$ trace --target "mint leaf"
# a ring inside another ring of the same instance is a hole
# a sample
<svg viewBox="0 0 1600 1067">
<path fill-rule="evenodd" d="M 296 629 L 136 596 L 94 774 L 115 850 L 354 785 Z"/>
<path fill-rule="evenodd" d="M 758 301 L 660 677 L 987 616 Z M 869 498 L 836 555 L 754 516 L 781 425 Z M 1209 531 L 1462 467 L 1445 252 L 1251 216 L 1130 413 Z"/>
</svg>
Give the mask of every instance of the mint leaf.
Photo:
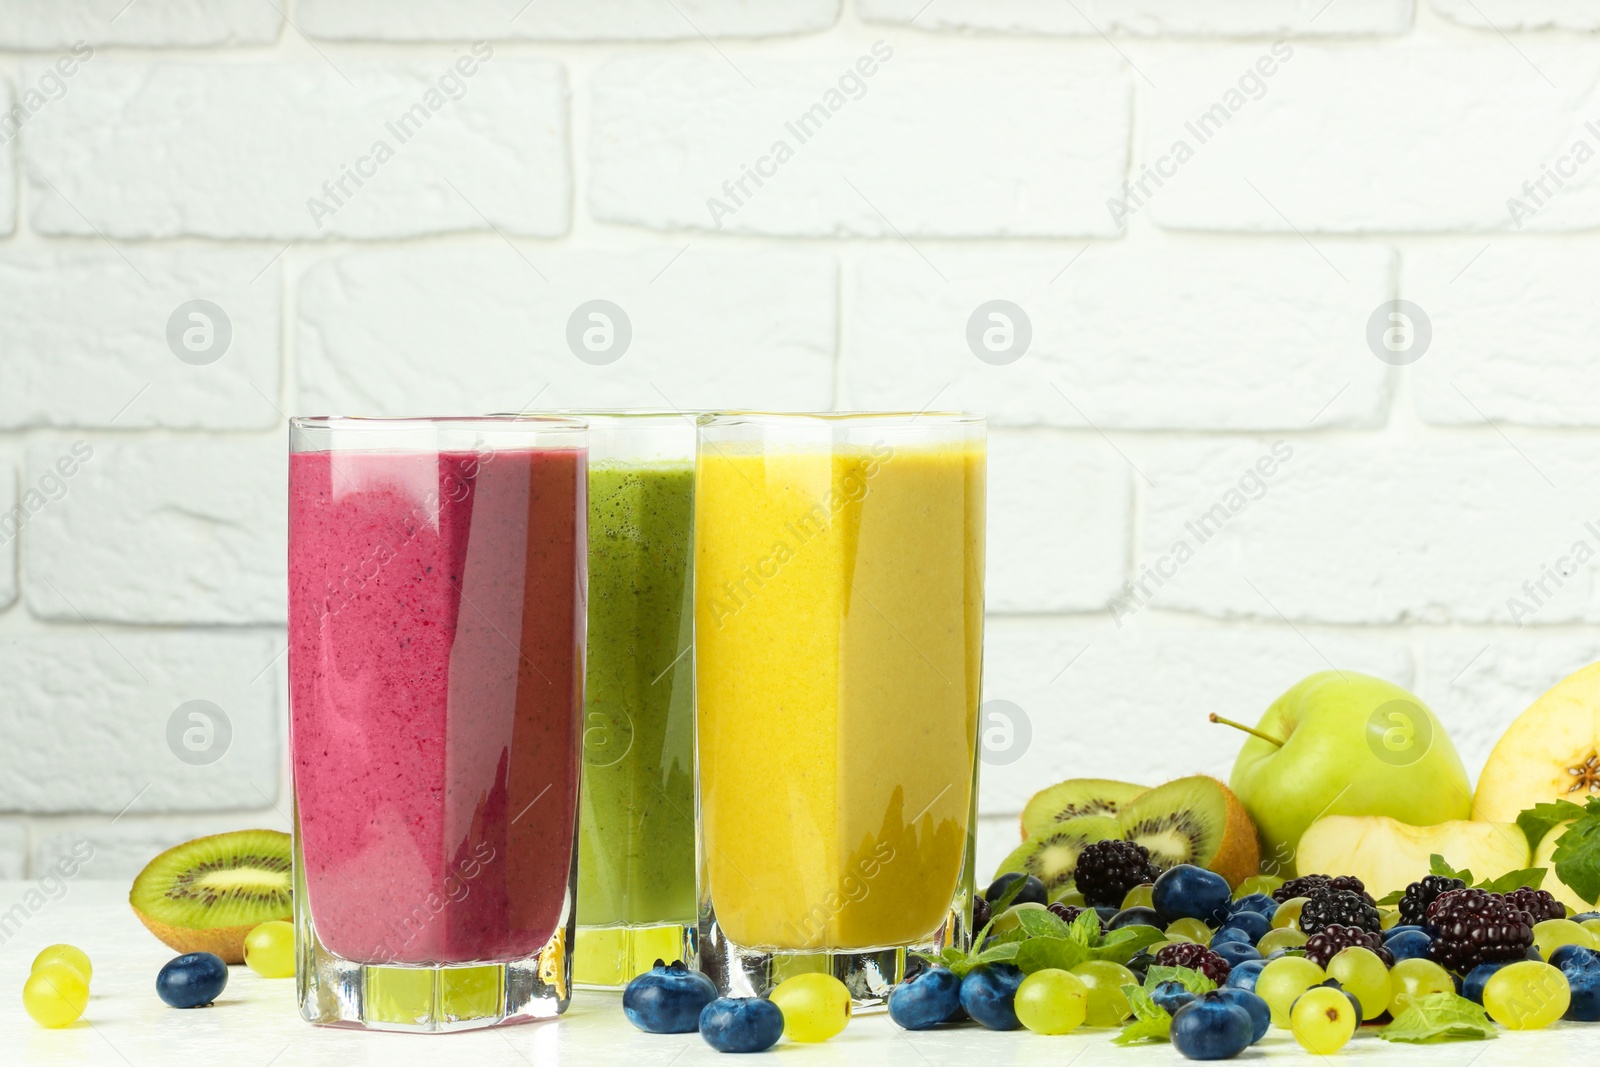
<svg viewBox="0 0 1600 1067">
<path fill-rule="evenodd" d="M 1386 1041 L 1420 1043 L 1451 1039 L 1491 1039 L 1498 1036 L 1483 1007 L 1453 993 L 1441 992 L 1417 997 L 1390 1023 L 1379 1030 L 1379 1036 Z"/>
<path fill-rule="evenodd" d="M 946 964 L 957 977 L 964 977 L 976 967 L 986 963 L 1009 962 L 1015 958 L 1023 944 L 1019 942 L 992 944 L 977 953 L 962 954 L 960 959 L 946 958 Z"/>
<path fill-rule="evenodd" d="M 1185 967 L 1162 966 L 1152 965 L 1147 972 L 1144 984 L 1145 989 L 1152 990 L 1161 983 L 1167 981 L 1177 981 L 1186 991 L 1198 995 L 1215 990 L 1217 986 L 1215 982 L 1201 972 Z"/>
<path fill-rule="evenodd" d="M 1097 913 L 1091 908 L 1086 908 L 1076 918 L 1070 926 L 1067 936 L 1086 947 L 1093 947 L 1101 937 L 1102 931 L 1101 921 Z"/>
<path fill-rule="evenodd" d="M 1163 931 L 1149 926 L 1135 925 L 1108 932 L 1091 949 L 1092 958 L 1125 964 L 1143 948 L 1167 940 Z"/>
<path fill-rule="evenodd" d="M 1091 950 L 1074 939 L 1063 937 L 1035 937 L 1021 943 L 1012 962 L 1026 973 L 1030 974 L 1040 970 L 1051 968 L 1070 970 L 1089 960 Z"/>
<path fill-rule="evenodd" d="M 1170 1041 L 1171 1018 L 1166 1010 L 1155 1004 L 1148 990 L 1140 986 L 1128 985 L 1123 987 L 1133 1011 L 1134 1020 L 1113 1040 L 1113 1044 L 1126 1045 L 1142 1041 Z"/>
<path fill-rule="evenodd" d="M 1559 800 L 1554 802 L 1536 804 L 1518 815 L 1516 821 L 1528 840 L 1530 851 L 1537 850 L 1551 829 L 1557 825 L 1582 817 L 1586 813 L 1584 808 L 1570 801 Z"/>
<path fill-rule="evenodd" d="M 1070 928 L 1066 922 L 1046 909 L 1023 907 L 1012 911 L 1019 923 L 1019 928 L 1027 937 L 1068 937 Z"/>
<path fill-rule="evenodd" d="M 1555 871 L 1558 879 L 1591 905 L 1600 899 L 1600 817 L 1596 816 L 1597 806 L 1592 797 L 1583 817 L 1576 820 L 1558 840 L 1553 856 Z"/>
<path fill-rule="evenodd" d="M 1375 902 L 1380 906 L 1389 906 L 1397 904 L 1404 898 L 1404 890 L 1396 890 Z"/>
<path fill-rule="evenodd" d="M 1531 868 L 1510 872 L 1498 878 L 1481 882 L 1476 888 L 1481 888 L 1493 893 L 1504 894 L 1520 888 L 1538 888 L 1544 879 L 1546 872 L 1546 868 Z"/>
<path fill-rule="evenodd" d="M 1433 853 L 1430 857 L 1430 874 L 1447 878 L 1458 878 L 1469 886 L 1473 885 L 1474 879 L 1470 871 L 1465 869 L 1458 871 L 1450 867 L 1442 855 Z"/>
</svg>

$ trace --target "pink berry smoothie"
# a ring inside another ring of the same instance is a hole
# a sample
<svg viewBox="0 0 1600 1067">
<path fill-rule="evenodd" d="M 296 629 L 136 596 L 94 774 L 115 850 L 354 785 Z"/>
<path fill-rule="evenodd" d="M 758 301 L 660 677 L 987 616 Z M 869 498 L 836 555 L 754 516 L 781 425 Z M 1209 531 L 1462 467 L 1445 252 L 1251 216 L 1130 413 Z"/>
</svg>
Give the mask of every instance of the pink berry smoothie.
<svg viewBox="0 0 1600 1067">
<path fill-rule="evenodd" d="M 534 955 L 568 919 L 579 776 L 585 603 L 586 456 L 582 450 L 550 448 L 483 452 L 311 451 L 291 454 L 289 485 L 289 664 L 296 815 L 309 910 L 317 936 L 331 953 L 359 963 L 429 965 L 504 961 Z"/>
</svg>

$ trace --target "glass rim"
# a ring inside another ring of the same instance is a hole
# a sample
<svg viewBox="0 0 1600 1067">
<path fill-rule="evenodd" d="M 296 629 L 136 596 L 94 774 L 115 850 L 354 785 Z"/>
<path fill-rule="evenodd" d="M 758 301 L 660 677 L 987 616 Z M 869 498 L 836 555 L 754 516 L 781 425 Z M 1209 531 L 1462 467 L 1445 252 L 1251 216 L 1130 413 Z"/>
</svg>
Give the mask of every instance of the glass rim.
<svg viewBox="0 0 1600 1067">
<path fill-rule="evenodd" d="M 700 414 L 695 421 L 698 426 L 719 426 L 745 424 L 868 424 L 876 422 L 890 422 L 909 425 L 921 420 L 941 426 L 981 425 L 986 423 L 987 415 L 977 412 L 948 410 L 932 411 L 830 411 L 782 412 L 749 410 L 745 411 L 711 411 Z"/>
<path fill-rule="evenodd" d="M 495 413 L 486 415 L 456 416 L 416 416 L 382 417 L 332 415 L 292 417 L 288 420 L 291 430 L 342 430 L 388 432 L 445 428 L 457 430 L 479 428 L 494 430 L 537 430 L 561 433 L 580 433 L 587 430 L 587 424 L 581 419 L 551 414 L 528 415 L 508 413 Z"/>
</svg>

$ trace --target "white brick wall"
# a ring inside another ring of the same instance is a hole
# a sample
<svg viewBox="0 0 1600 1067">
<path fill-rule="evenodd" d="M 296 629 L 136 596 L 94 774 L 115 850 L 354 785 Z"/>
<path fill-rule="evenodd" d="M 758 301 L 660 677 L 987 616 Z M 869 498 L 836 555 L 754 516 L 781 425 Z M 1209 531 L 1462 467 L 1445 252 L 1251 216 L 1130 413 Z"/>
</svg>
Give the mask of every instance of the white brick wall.
<svg viewBox="0 0 1600 1067">
<path fill-rule="evenodd" d="M 983 777 L 982 874 L 1015 842 L 1014 814 L 1032 790 L 1082 772 L 1149 780 L 1228 768 L 1238 744 L 1206 712 L 1252 718 L 1300 676 L 1333 663 L 1411 684 L 1441 713 L 1473 771 L 1512 715 L 1568 671 L 1599 656 L 1600 544 L 1600 98 L 1594 6 L 1569 0 L 992 0 L 397 1 L 193 0 L 0 0 L 0 721 L 0 876 L 32 873 L 80 839 L 96 846 L 90 876 L 125 878 L 159 847 L 234 825 L 284 826 L 284 415 L 466 412 L 536 406 L 976 408 L 992 416 L 986 697 L 1023 707 L 1030 747 Z M 172 713 L 188 700 L 212 700 L 229 717 L 231 746 L 216 763 L 184 763 L 167 738 Z M 632 339 L 614 363 L 588 363 L 567 345 L 569 321 L 593 299 L 621 307 Z M 1397 354 L 1381 345 L 1396 298 L 1429 345 Z"/>
</svg>

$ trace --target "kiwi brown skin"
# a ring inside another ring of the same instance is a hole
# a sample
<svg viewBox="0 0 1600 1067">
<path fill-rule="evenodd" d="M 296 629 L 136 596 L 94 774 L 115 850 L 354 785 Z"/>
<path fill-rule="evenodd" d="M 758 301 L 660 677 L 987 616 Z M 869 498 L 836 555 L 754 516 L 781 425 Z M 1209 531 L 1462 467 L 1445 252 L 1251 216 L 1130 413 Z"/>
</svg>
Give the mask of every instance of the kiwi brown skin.
<svg viewBox="0 0 1600 1067">
<path fill-rule="evenodd" d="M 244 938 L 261 922 L 293 918 L 288 886 L 276 887 L 271 884 L 281 875 L 286 883 L 291 857 L 291 838 L 280 831 L 256 829 L 207 836 L 169 848 L 150 861 L 133 883 L 128 900 L 137 917 L 160 941 L 181 953 L 203 951 L 213 953 L 231 965 L 244 962 Z M 206 881 L 207 872 L 229 874 L 235 871 L 253 872 L 259 879 L 255 886 L 241 886 L 238 882 L 220 887 Z M 215 908 L 224 925 L 205 925 L 205 911 Z M 151 914 L 164 909 L 170 914 Z"/>
</svg>

